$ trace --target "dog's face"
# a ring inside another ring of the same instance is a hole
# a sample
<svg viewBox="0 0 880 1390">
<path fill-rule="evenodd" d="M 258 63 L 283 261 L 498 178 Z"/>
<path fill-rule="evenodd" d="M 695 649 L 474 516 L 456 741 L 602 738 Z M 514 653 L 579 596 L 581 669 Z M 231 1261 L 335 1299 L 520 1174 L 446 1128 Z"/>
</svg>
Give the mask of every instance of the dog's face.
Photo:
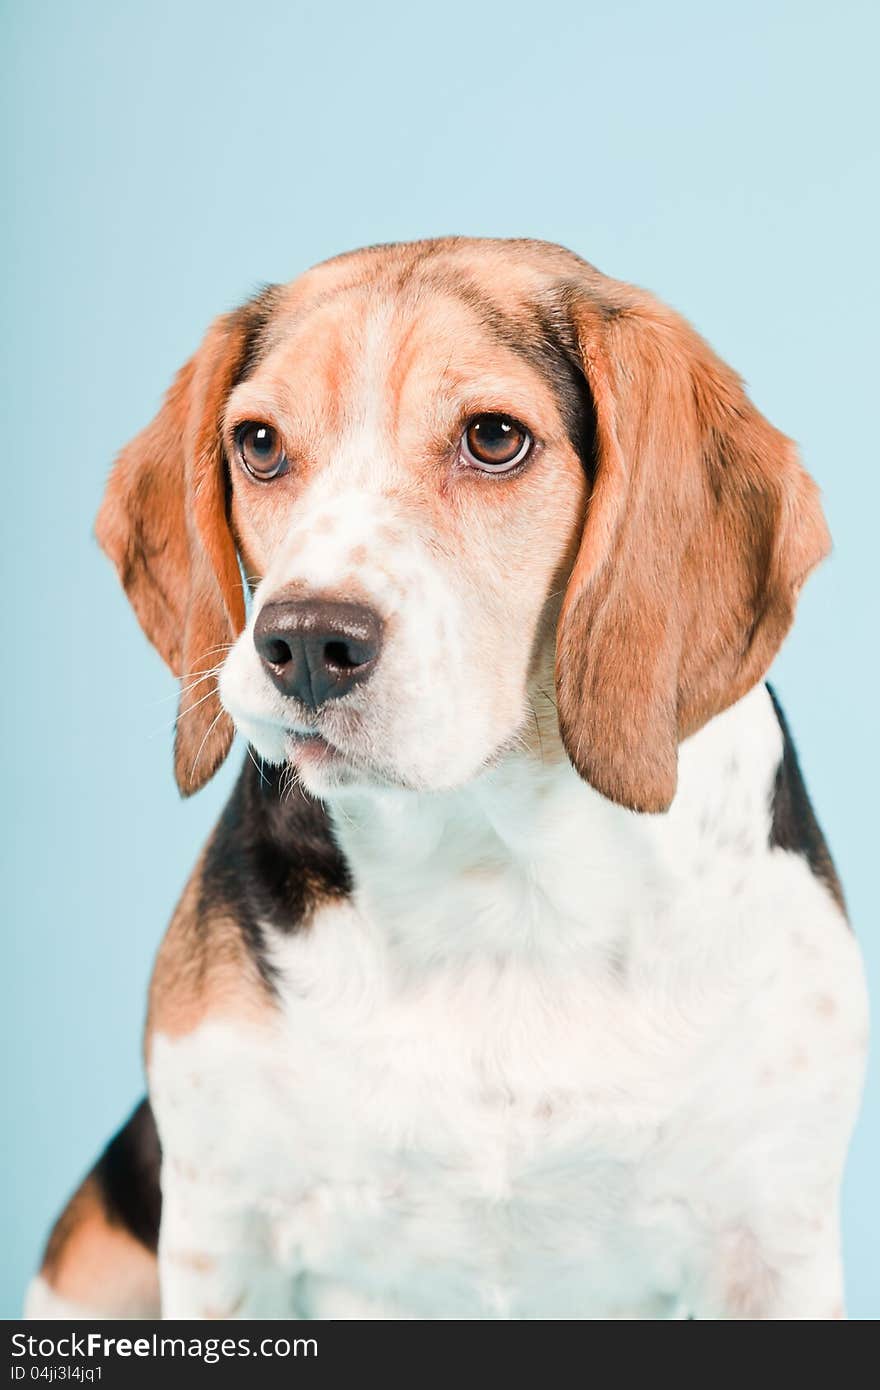
<svg viewBox="0 0 880 1390">
<path fill-rule="evenodd" d="M 682 322 L 644 294 L 607 280 L 565 251 L 539 243 L 447 241 L 376 249 L 337 259 L 217 322 L 179 377 L 157 419 L 122 455 L 98 524 L 148 634 L 183 680 L 176 769 L 184 791 L 201 785 L 228 749 L 232 719 L 263 759 L 291 763 L 315 794 L 366 782 L 431 790 L 461 785 L 516 742 L 555 680 L 562 743 L 578 770 L 607 795 L 637 809 L 662 810 L 674 793 L 676 743 L 747 689 L 763 672 L 790 621 L 797 588 L 827 544 L 815 493 L 786 442 L 754 411 L 733 375 Z M 246 624 L 238 565 L 254 598 Z"/>
<path fill-rule="evenodd" d="M 512 741 L 529 716 L 529 680 L 552 688 L 555 619 L 581 534 L 587 494 L 586 467 L 576 448 L 588 405 L 566 358 L 523 328 L 513 335 L 508 310 L 471 303 L 455 282 L 356 283 L 327 293 L 318 275 L 310 292 L 276 300 L 260 360 L 229 396 L 222 429 L 232 482 L 232 519 L 246 573 L 257 581 L 250 620 L 223 665 L 219 686 L 223 704 L 258 753 L 272 762 L 290 761 L 314 793 L 366 778 L 428 790 L 462 784 Z"/>
</svg>

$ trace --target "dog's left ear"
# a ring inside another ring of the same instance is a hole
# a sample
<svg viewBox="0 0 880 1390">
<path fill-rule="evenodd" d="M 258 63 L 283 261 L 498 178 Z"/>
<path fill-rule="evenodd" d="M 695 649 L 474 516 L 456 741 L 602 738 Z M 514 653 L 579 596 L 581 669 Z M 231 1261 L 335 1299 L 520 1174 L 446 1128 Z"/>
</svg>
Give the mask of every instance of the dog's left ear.
<svg viewBox="0 0 880 1390">
<path fill-rule="evenodd" d="M 568 753 L 579 773 L 608 798 L 636 811 L 661 812 L 669 807 L 676 789 L 678 743 L 746 693 L 764 674 L 792 622 L 799 587 L 830 547 L 816 487 L 798 463 L 795 446 L 764 419 L 747 398 L 740 381 L 685 322 L 650 297 L 585 269 L 583 281 L 567 291 L 567 306 L 594 406 L 596 425 L 595 476 L 582 540 L 561 611 L 557 642 L 557 690 L 561 733 Z"/>
<path fill-rule="evenodd" d="M 234 736 L 232 722 L 220 704 L 214 673 L 229 646 L 245 625 L 245 605 L 237 554 L 227 515 L 226 477 L 221 438 L 222 412 L 246 355 L 254 326 L 247 307 L 214 320 L 196 354 L 182 367 L 154 420 L 122 451 L 111 474 L 95 528 L 99 542 L 113 562 L 144 631 L 182 684 L 175 742 L 175 775 L 181 792 L 186 796 L 202 787 L 225 758 Z"/>
</svg>

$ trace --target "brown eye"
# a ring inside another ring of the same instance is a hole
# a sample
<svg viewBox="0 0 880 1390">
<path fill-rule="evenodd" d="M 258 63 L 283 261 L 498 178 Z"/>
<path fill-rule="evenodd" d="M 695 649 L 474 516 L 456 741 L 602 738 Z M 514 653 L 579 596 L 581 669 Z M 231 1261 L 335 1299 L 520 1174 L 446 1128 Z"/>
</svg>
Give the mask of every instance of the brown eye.
<svg viewBox="0 0 880 1390">
<path fill-rule="evenodd" d="M 272 426 L 256 422 L 246 422 L 236 432 L 236 445 L 241 461 L 248 472 L 254 477 L 263 481 L 275 478 L 287 471 L 288 464 L 279 434 Z"/>
<path fill-rule="evenodd" d="M 460 446 L 462 461 L 485 472 L 505 472 L 510 470 L 525 458 L 532 446 L 532 438 L 527 429 L 512 417 L 500 414 L 485 414 L 474 417 L 468 424 L 462 437 Z"/>
</svg>

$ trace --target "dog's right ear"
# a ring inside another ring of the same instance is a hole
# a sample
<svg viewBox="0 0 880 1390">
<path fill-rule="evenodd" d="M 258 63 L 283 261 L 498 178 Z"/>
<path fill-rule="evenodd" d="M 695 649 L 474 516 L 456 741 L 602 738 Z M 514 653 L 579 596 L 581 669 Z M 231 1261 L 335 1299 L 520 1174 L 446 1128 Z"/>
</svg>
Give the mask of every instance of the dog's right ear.
<svg viewBox="0 0 880 1390">
<path fill-rule="evenodd" d="M 144 632 L 182 683 L 175 746 L 175 776 L 184 796 L 198 790 L 223 762 L 235 730 L 218 697 L 216 672 L 226 651 L 245 625 L 245 603 L 236 550 L 228 518 L 226 472 L 221 439 L 221 422 L 225 403 L 251 352 L 255 329 L 255 304 L 215 319 L 197 352 L 180 371 L 154 420 L 122 451 L 111 474 L 96 525 L 97 540 L 113 562 Z"/>
</svg>

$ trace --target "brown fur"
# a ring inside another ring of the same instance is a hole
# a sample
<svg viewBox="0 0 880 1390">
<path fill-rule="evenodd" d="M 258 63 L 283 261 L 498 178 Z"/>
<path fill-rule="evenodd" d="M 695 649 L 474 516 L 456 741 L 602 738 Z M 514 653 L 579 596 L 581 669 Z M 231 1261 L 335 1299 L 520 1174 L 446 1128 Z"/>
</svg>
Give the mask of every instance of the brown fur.
<svg viewBox="0 0 880 1390">
<path fill-rule="evenodd" d="M 102 1316 L 110 1318 L 157 1318 L 159 1314 L 159 1290 L 156 1258 L 123 1227 L 109 1219 L 96 1180 L 91 1175 L 84 1180 L 57 1221 L 47 1245 L 40 1274 L 57 1295 L 89 1311 L 99 1309 Z"/>
<path fill-rule="evenodd" d="M 195 356 L 182 368 L 155 420 L 122 452 L 111 477 L 95 529 L 100 543 L 114 562 L 144 631 L 182 683 L 175 749 L 175 769 L 179 787 L 185 795 L 197 790 L 208 780 L 227 754 L 234 732 L 228 716 L 222 711 L 211 672 L 244 624 L 244 604 L 235 548 L 227 521 L 220 427 L 222 409 L 248 346 L 249 322 L 244 312 L 216 319 Z"/>
<path fill-rule="evenodd" d="M 644 295 L 593 276 L 573 285 L 572 307 L 597 416 L 597 472 L 581 549 L 572 574 L 560 623 L 557 674 L 561 729 L 571 758 L 582 775 L 609 798 L 640 811 L 665 811 L 676 790 L 677 744 L 747 692 L 762 677 L 792 622 L 798 590 L 830 546 L 816 487 L 798 464 L 793 444 L 768 424 L 749 402 L 737 377 L 680 318 Z"/>
<path fill-rule="evenodd" d="M 259 1023 L 265 1020 L 269 992 L 246 949 L 238 925 L 220 913 L 202 910 L 202 863 L 201 859 L 185 890 L 158 953 L 151 982 L 145 1046 L 149 1055 L 150 1041 L 156 1031 L 173 1038 L 192 1032 L 206 1016 L 229 1017 Z"/>
</svg>

